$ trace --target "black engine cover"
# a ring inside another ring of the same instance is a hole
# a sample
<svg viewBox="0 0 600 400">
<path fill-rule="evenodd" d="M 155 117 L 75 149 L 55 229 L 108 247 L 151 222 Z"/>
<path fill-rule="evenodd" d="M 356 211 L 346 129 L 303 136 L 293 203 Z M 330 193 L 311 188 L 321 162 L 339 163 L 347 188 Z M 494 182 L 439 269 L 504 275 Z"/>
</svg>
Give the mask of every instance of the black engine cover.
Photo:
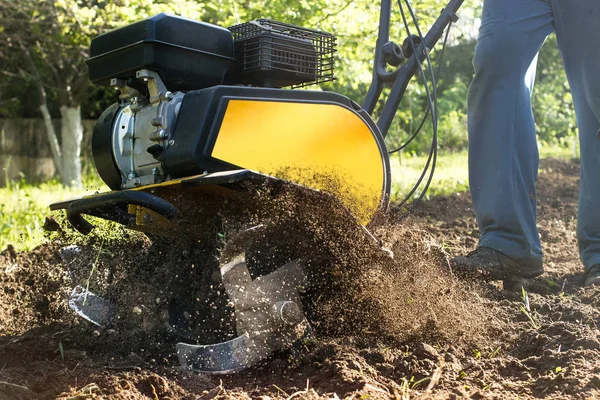
<svg viewBox="0 0 600 400">
<path fill-rule="evenodd" d="M 230 31 L 222 27 L 162 13 L 155 16 L 103 34 L 93 39 L 90 48 L 90 57 L 87 61 L 90 81 L 98 85 L 109 86 L 111 78 L 133 79 L 137 70 L 146 69 L 158 72 L 166 87 L 171 91 L 198 89 L 221 84 L 224 80 L 226 75 L 234 66 L 234 51 L 232 35 Z"/>
</svg>

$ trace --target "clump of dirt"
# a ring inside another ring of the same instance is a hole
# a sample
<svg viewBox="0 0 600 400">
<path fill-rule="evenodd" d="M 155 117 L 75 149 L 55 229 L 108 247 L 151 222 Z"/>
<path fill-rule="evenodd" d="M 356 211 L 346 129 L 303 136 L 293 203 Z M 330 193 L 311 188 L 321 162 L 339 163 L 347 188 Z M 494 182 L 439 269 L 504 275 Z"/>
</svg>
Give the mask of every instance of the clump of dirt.
<svg viewBox="0 0 600 400">
<path fill-rule="evenodd" d="M 34 327 L 68 319 L 69 313 L 64 300 L 69 292 L 71 280 L 58 255 L 59 245 L 55 243 L 39 247 L 30 253 L 17 253 L 11 245 L 0 253 L 0 305 L 0 335 L 11 335 L 20 334 Z"/>
<path fill-rule="evenodd" d="M 126 399 L 163 399 L 167 400 L 186 399 L 196 399 L 194 392 L 200 394 L 218 394 L 219 387 L 214 385 L 210 380 L 197 379 L 189 372 L 162 371 L 158 373 L 132 368 L 132 371 L 121 371 L 113 374 L 99 373 L 93 373 L 87 379 L 90 383 L 79 388 L 73 388 L 68 391 L 59 394 L 56 399 L 61 400 L 97 398 Z M 193 382 L 186 384 L 188 379 Z"/>
</svg>

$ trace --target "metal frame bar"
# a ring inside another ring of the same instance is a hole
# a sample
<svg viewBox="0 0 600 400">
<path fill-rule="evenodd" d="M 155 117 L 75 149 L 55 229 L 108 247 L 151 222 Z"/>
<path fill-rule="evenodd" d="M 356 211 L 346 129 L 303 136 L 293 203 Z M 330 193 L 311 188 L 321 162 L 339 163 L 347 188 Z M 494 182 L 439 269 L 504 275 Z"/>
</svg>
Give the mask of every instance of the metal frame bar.
<svg viewBox="0 0 600 400">
<path fill-rule="evenodd" d="M 372 115 L 383 89 L 384 84 L 391 84 L 391 91 L 384 105 L 377 124 L 383 136 L 386 136 L 409 82 L 418 70 L 419 62 L 423 62 L 426 57 L 426 51 L 430 51 L 440 39 L 446 27 L 452 22 L 456 22 L 458 18 L 456 13 L 465 0 L 450 0 L 424 38 L 424 42 L 419 45 L 415 54 L 412 54 L 404 64 L 393 71 L 387 72 L 383 48 L 389 40 L 391 9 L 391 0 L 382 0 L 381 4 L 379 30 L 376 45 L 373 73 L 373 78 L 363 104 L 363 109 Z"/>
</svg>

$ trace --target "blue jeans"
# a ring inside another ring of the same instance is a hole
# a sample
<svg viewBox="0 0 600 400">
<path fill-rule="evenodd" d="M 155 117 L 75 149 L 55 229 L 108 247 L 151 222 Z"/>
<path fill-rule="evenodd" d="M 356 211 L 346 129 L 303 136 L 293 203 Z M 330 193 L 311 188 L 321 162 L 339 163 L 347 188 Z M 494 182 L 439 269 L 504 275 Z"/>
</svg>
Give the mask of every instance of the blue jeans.
<svg viewBox="0 0 600 400">
<path fill-rule="evenodd" d="M 536 224 L 536 181 L 539 161 L 531 99 L 538 52 L 549 34 L 555 31 L 574 102 L 580 139 L 581 171 L 577 232 L 580 254 L 586 269 L 600 263 L 600 0 L 484 0 L 482 22 L 474 57 L 475 75 L 468 95 L 469 163 L 470 187 L 481 235 L 479 245 L 495 249 L 512 258 L 526 262 L 542 260 L 541 244 Z"/>
</svg>

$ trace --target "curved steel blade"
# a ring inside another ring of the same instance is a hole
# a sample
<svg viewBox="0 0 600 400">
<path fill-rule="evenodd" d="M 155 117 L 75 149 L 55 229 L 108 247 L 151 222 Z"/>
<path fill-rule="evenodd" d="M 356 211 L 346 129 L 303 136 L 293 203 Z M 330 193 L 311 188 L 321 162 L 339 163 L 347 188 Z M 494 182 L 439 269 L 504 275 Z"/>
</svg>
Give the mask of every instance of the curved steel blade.
<svg viewBox="0 0 600 400">
<path fill-rule="evenodd" d="M 198 372 L 216 374 L 224 374 L 238 371 L 258 362 L 262 357 L 252 350 L 254 346 L 248 334 L 248 332 L 229 341 L 210 345 L 195 345 L 184 343 L 176 344 L 177 354 L 180 364 L 184 367 L 190 368 Z"/>
</svg>

